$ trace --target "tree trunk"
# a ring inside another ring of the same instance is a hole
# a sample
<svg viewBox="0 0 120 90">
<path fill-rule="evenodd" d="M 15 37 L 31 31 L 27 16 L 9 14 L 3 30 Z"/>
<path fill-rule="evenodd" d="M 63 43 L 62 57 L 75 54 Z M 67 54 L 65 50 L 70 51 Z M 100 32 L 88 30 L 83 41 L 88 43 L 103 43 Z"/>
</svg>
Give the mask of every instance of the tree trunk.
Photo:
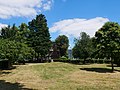
<svg viewBox="0 0 120 90">
<path fill-rule="evenodd" d="M 35 53 L 35 62 L 37 57 L 36 55 L 36 51 Z"/>
<path fill-rule="evenodd" d="M 38 52 L 37 61 L 40 62 L 39 55 L 39 54 Z"/>
<path fill-rule="evenodd" d="M 84 58 L 83 64 L 86 64 L 86 58 Z"/>
<path fill-rule="evenodd" d="M 112 58 L 110 57 L 112 69 L 112 72 L 114 72 L 114 63 Z"/>
</svg>

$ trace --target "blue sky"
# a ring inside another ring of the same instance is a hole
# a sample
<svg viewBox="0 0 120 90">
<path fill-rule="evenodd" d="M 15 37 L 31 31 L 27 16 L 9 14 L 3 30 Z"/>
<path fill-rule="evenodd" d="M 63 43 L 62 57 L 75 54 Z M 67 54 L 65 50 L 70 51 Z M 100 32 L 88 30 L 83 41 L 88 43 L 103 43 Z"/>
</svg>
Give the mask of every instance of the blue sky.
<svg viewBox="0 0 120 90">
<path fill-rule="evenodd" d="M 103 26 L 105 22 L 111 21 L 120 23 L 120 0 L 2 0 L 4 1 L 0 1 L 0 27 L 2 27 L 8 24 L 12 25 L 13 24 L 19 25 L 23 22 L 27 23 L 38 14 L 42 13 L 45 15 L 48 22 L 48 26 L 50 30 L 51 38 L 53 40 L 60 35 L 64 34 L 68 36 L 70 41 L 70 47 L 73 47 L 74 43 L 73 45 L 74 38 L 80 37 L 79 36 L 80 32 L 84 31 L 90 35 L 92 37 L 97 30 Z"/>
</svg>

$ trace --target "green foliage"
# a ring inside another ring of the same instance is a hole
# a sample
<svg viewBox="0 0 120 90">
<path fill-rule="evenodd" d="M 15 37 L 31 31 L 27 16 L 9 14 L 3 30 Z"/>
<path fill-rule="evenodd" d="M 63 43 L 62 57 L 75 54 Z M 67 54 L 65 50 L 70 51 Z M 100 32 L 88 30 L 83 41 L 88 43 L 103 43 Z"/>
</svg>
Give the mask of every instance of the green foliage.
<svg viewBox="0 0 120 90">
<path fill-rule="evenodd" d="M 1 39 L 0 42 L 0 59 L 8 59 L 12 61 L 10 62 L 14 62 L 13 63 L 20 60 L 23 61 L 23 60 L 28 58 L 29 56 L 30 54 L 31 56 L 31 51 L 32 49 L 28 47 L 27 46 L 26 44 L 13 41 L 10 41 L 6 39 Z"/>
<path fill-rule="evenodd" d="M 120 27 L 118 23 L 111 22 L 107 22 L 102 28 L 97 31 L 95 35 L 97 48 L 100 55 L 101 56 L 106 57 L 110 57 L 114 58 L 116 52 L 117 53 L 116 49 L 117 50 L 120 50 Z"/>
<path fill-rule="evenodd" d="M 47 21 L 44 15 L 40 14 L 41 15 L 37 15 L 36 18 L 29 22 L 29 27 L 30 31 L 29 36 L 29 41 L 28 39 L 30 47 L 32 47 L 38 55 L 38 59 L 39 57 L 39 53 L 41 57 L 45 57 L 45 54 L 46 56 L 49 52 L 49 50 L 51 46 L 50 36 L 47 25 Z"/>
<path fill-rule="evenodd" d="M 89 34 L 88 36 L 85 32 L 81 32 L 80 34 L 80 38 L 79 39 L 75 39 L 75 46 L 74 46 L 72 51 L 73 55 L 74 58 L 85 59 L 91 56 L 91 55 L 93 51 L 92 40 L 89 36 Z"/>
<path fill-rule="evenodd" d="M 16 35 L 15 41 L 23 43 L 27 43 L 28 35 L 29 35 L 29 31 L 28 27 L 25 23 L 21 23 L 21 26 L 20 24 L 19 29 Z"/>
<path fill-rule="evenodd" d="M 64 56 L 63 56 L 59 59 L 62 60 L 68 60 L 68 58 Z"/>
<path fill-rule="evenodd" d="M 58 49 L 60 52 L 60 56 L 62 57 L 63 56 L 67 56 L 67 52 L 69 45 L 69 41 L 67 36 L 63 35 L 59 36 L 58 36 L 55 41 L 56 44 Z"/>
<path fill-rule="evenodd" d="M 1 33 L 1 38 L 5 39 L 14 40 L 15 40 L 16 34 L 17 36 L 18 29 L 15 25 L 14 23 L 12 27 L 11 28 L 9 24 L 8 27 L 2 28 Z"/>
<path fill-rule="evenodd" d="M 35 58 L 33 57 L 37 55 L 37 58 L 39 58 L 39 56 L 44 57 L 49 53 L 49 50 L 51 46 L 50 36 L 49 31 L 47 25 L 47 21 L 44 15 L 40 14 L 41 15 L 37 15 L 35 19 L 33 19 L 30 23 L 29 21 L 29 26 L 26 25 L 28 24 L 23 23 L 18 27 L 16 27 L 14 23 L 12 27 L 9 25 L 8 27 L 2 28 L 0 38 L 1 40 L 0 41 L 1 45 L 0 46 L 1 48 L 0 53 L 1 51 L 0 55 L 1 57 L 0 58 L 7 58 L 13 61 L 13 62 L 17 61 L 21 61 L 27 58 Z"/>
<path fill-rule="evenodd" d="M 102 28 L 97 31 L 95 35 L 96 39 L 97 51 L 100 56 L 109 58 L 111 59 L 112 71 L 114 70 L 113 62 L 114 64 L 115 60 L 118 65 L 120 62 L 120 27 L 118 23 L 111 22 L 107 22 Z"/>
</svg>

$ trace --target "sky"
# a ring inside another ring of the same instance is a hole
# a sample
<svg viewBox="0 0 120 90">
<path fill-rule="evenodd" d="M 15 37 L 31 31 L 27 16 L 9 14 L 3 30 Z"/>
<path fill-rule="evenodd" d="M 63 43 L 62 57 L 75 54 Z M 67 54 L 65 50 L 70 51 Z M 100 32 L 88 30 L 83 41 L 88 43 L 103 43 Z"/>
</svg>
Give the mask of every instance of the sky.
<svg viewBox="0 0 120 90">
<path fill-rule="evenodd" d="M 70 47 L 68 48 L 72 48 L 74 45 L 74 38 L 78 38 L 80 36 L 80 32 L 85 32 L 91 36 L 89 37 L 93 37 L 94 36 L 96 31 L 102 27 L 105 23 L 109 21 L 116 22 L 120 24 L 120 0 L 0 0 L 0 29 L 5 26 L 9 25 L 13 25 L 14 23 L 18 26 L 23 22 L 27 24 L 30 21 L 37 15 L 42 13 L 43 14 L 45 15 L 47 20 L 49 29 L 51 36 L 51 40 L 53 40 L 53 41 L 60 35 L 64 35 L 68 36 L 70 44 Z"/>
</svg>

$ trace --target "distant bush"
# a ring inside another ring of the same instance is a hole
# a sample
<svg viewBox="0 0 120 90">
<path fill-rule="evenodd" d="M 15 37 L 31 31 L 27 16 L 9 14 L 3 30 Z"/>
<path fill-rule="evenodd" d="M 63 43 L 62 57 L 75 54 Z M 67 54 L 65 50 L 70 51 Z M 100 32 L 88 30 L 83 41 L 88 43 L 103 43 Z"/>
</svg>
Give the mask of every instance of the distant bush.
<svg viewBox="0 0 120 90">
<path fill-rule="evenodd" d="M 108 63 L 112 62 L 108 59 L 94 59 L 94 58 L 90 60 L 90 63 L 98 63 L 99 64 Z"/>
<path fill-rule="evenodd" d="M 62 62 L 76 64 L 83 64 L 84 60 L 82 59 L 71 60 L 66 58 L 63 58 L 63 57 L 59 59 L 54 59 L 54 62 Z M 95 64 L 93 63 L 100 64 L 106 63 L 110 63 L 112 62 L 108 59 L 93 59 L 95 58 L 91 59 L 90 58 L 86 59 L 85 63 L 88 64 Z"/>
<path fill-rule="evenodd" d="M 68 58 L 64 56 L 62 56 L 61 58 L 60 56 L 60 60 L 68 60 Z"/>
</svg>

